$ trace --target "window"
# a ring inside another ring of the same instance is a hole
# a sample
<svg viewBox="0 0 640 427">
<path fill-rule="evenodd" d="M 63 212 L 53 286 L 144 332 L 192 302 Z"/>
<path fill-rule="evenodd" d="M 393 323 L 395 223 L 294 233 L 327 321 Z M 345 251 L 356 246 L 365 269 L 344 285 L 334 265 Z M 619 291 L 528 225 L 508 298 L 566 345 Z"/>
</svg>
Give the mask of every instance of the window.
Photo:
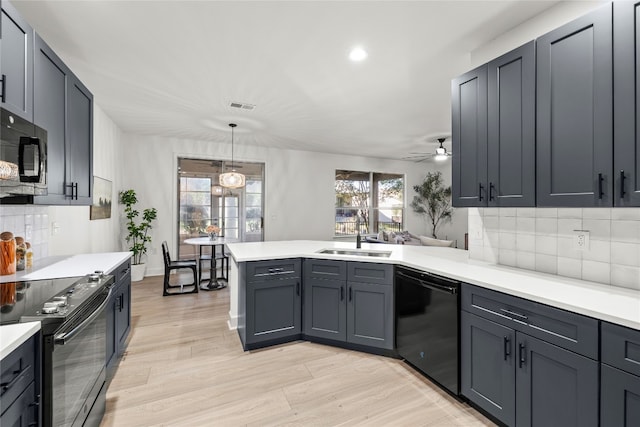
<svg viewBox="0 0 640 427">
<path fill-rule="evenodd" d="M 180 177 L 180 234 L 197 235 L 204 232 L 205 228 L 211 224 L 211 178 L 184 177 Z"/>
<path fill-rule="evenodd" d="M 402 231 L 403 227 L 404 205 L 404 179 L 403 175 L 355 171 L 337 170 L 335 177 L 335 189 L 336 195 L 335 210 L 335 235 L 339 236 L 356 234 L 358 215 L 360 222 L 360 233 L 364 234 L 382 231 Z"/>
</svg>

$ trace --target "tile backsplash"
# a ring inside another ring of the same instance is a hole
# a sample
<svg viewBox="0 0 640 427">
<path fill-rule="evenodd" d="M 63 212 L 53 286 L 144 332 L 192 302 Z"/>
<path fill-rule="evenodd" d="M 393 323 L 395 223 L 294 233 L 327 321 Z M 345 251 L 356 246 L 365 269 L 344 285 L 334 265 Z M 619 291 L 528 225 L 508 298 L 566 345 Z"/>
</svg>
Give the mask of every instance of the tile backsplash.
<svg viewBox="0 0 640 427">
<path fill-rule="evenodd" d="M 493 263 L 640 290 L 640 208 L 469 208 L 468 213 L 469 251 L 471 258 Z M 582 250 L 575 248 L 575 234 L 581 230 L 589 231 L 589 245 Z"/>
<path fill-rule="evenodd" d="M 16 236 L 24 237 L 26 241 L 31 243 L 34 255 L 34 259 L 40 259 L 49 255 L 49 208 L 45 206 L 17 205 L 0 205 L 0 232 L 5 231 L 10 231 Z"/>
</svg>

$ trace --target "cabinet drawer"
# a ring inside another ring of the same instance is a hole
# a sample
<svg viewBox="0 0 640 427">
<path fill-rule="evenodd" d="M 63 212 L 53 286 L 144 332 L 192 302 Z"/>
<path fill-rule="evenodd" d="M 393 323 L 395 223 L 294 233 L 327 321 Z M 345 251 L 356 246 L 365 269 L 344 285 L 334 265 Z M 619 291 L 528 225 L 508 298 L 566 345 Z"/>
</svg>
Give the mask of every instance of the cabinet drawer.
<svg viewBox="0 0 640 427">
<path fill-rule="evenodd" d="M 352 282 L 373 283 L 385 285 L 393 285 L 393 265 L 387 264 L 361 263 L 362 262 L 349 262 L 347 265 L 347 281 Z"/>
<path fill-rule="evenodd" d="M 602 362 L 620 369 L 627 372 L 640 376 L 640 331 L 605 322 L 602 322 L 601 331 L 602 334 L 601 357 Z"/>
<path fill-rule="evenodd" d="M 347 276 L 347 261 L 326 260 L 306 259 L 304 263 L 305 278 L 332 280 L 346 280 Z"/>
<path fill-rule="evenodd" d="M 0 392 L 0 413 L 3 413 L 21 394 L 26 389 L 28 385 L 34 381 L 36 369 L 36 352 L 39 347 L 38 342 L 40 333 L 36 333 L 1 361 L 0 380 L 1 385 Z"/>
<path fill-rule="evenodd" d="M 598 321 L 595 319 L 520 298 L 466 284 L 463 284 L 462 293 L 462 309 L 501 324 L 523 332 L 569 350 L 597 360 L 598 356 Z"/>
<path fill-rule="evenodd" d="M 300 259 L 287 259 L 283 260 L 246 262 L 246 278 L 247 282 L 256 282 L 268 280 L 275 280 L 289 278 L 299 278 L 301 270 L 301 263 Z"/>
<path fill-rule="evenodd" d="M 109 274 L 111 274 L 115 276 L 115 282 L 117 283 L 119 282 L 130 273 L 130 259 L 121 264 Z"/>
</svg>

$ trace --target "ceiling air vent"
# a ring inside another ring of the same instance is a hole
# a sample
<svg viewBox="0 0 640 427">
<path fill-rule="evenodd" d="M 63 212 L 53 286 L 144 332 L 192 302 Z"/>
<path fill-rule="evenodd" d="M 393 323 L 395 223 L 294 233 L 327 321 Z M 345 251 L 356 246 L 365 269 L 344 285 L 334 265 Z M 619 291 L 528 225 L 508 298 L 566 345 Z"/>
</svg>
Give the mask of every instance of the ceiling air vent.
<svg viewBox="0 0 640 427">
<path fill-rule="evenodd" d="M 246 110 L 250 110 L 248 111 L 255 109 L 256 106 L 252 104 L 243 103 L 237 102 L 230 102 L 229 106 L 233 108 L 237 108 Z"/>
</svg>

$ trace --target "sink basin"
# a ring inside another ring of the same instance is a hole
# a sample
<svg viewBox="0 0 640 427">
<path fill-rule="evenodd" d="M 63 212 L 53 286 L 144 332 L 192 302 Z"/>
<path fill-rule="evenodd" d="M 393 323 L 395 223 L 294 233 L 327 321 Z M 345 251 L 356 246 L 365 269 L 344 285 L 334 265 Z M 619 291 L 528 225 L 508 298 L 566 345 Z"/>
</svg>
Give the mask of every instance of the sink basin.
<svg viewBox="0 0 640 427">
<path fill-rule="evenodd" d="M 317 252 L 322 254 L 345 255 L 363 256 L 374 257 L 381 257 L 386 258 L 391 255 L 391 251 L 377 251 L 354 249 L 323 249 Z"/>
</svg>

